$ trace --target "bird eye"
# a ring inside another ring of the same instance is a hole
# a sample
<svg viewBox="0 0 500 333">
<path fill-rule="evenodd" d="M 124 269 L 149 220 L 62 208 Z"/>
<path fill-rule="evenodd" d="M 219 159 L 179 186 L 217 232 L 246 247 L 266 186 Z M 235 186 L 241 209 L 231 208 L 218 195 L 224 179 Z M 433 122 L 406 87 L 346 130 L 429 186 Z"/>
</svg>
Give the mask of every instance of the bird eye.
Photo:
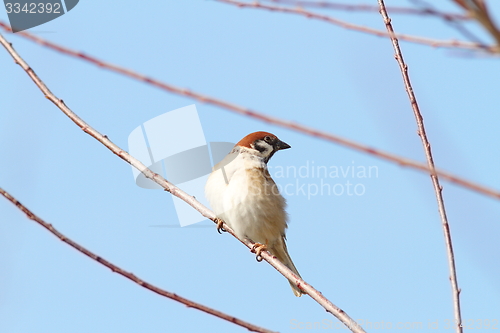
<svg viewBox="0 0 500 333">
<path fill-rule="evenodd" d="M 265 142 L 270 143 L 271 143 L 272 140 L 270 136 L 266 136 L 264 139 Z"/>
</svg>

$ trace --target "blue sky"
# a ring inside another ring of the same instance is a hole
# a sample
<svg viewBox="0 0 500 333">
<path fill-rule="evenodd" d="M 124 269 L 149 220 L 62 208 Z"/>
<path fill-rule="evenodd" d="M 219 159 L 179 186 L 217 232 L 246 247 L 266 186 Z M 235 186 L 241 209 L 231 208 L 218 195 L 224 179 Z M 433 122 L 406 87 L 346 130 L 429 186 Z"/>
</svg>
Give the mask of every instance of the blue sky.
<svg viewBox="0 0 500 333">
<path fill-rule="evenodd" d="M 314 165 L 347 170 L 352 167 L 378 170 L 369 177 L 349 176 L 275 175 L 276 182 L 286 188 L 290 221 L 287 235 L 289 252 L 303 278 L 370 331 L 379 331 L 366 323 L 389 323 L 415 331 L 445 330 L 453 316 L 445 247 L 430 176 L 336 145 L 171 94 L 36 45 L 18 36 L 5 36 L 54 93 L 87 122 L 126 150 L 129 134 L 144 122 L 175 109 L 195 103 L 207 142 L 236 142 L 250 132 L 262 130 L 274 133 L 293 148 L 277 153 L 270 162 L 271 170 L 310 168 Z M 316 128 L 419 161 L 426 161 L 390 41 L 297 16 L 238 8 L 211 1 L 103 2 L 81 1 L 70 13 L 29 31 L 41 37 L 173 84 Z M 41 217 L 73 240 L 150 283 L 247 321 L 281 332 L 295 332 L 297 322 L 337 321 L 308 297 L 294 298 L 287 281 L 270 266 L 256 261 L 246 248 L 228 234 L 219 235 L 211 221 L 180 229 L 172 198 L 165 191 L 144 189 L 135 185 L 130 167 L 81 130 L 50 103 L 2 48 L 0 56 L 0 185 Z M 155 294 L 115 274 L 66 245 L 29 220 L 6 200 L 0 200 L 0 329 L 5 332 L 197 332 L 201 331 L 235 332 L 243 329 Z M 500 190 L 499 71 L 499 59 L 401 42 L 438 168 Z M 500 318 L 499 201 L 443 181 L 443 193 L 452 232 L 462 304 L 462 315 L 469 326 Z M 447 39 L 462 37 L 437 19 L 392 15 L 395 31 Z M 379 14 L 333 12 L 331 16 L 384 30 Z M 341 195 L 310 192 L 323 184 L 346 189 Z M 347 181 L 365 192 L 361 195 L 347 195 Z M 403 1 L 387 1 L 387 5 L 406 5 Z M 471 28 L 487 41 L 480 28 Z M 7 21 L 6 12 L 0 12 L 0 19 Z M 500 7 L 497 3 L 494 13 L 499 18 Z"/>
</svg>

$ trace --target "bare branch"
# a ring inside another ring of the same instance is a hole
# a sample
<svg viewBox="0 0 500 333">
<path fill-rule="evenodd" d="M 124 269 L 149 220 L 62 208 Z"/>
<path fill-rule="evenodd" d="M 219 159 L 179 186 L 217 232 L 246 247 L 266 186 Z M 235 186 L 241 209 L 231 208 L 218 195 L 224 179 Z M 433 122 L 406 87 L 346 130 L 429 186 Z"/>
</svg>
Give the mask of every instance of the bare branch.
<svg viewBox="0 0 500 333">
<path fill-rule="evenodd" d="M 498 53 L 500 52 L 500 31 L 491 18 L 488 10 L 484 0 L 452 0 L 454 2 L 468 12 L 470 16 L 480 23 L 490 34 L 496 41 L 495 52 Z"/>
<path fill-rule="evenodd" d="M 435 169 L 430 143 L 427 137 L 421 113 L 419 109 L 418 103 L 412 87 L 408 72 L 408 67 L 404 60 L 397 38 L 395 34 L 383 0 L 378 0 L 380 8 L 380 12 L 390 36 L 395 53 L 395 58 L 398 63 L 402 74 L 403 80 L 414 114 L 418 128 L 418 135 L 420 136 L 425 153 L 428 165 L 431 170 Z M 458 286 L 453 249 L 452 244 L 450 228 L 448 222 L 442 194 L 442 187 L 439 182 L 438 176 L 433 170 L 430 175 L 437 200 L 439 213 L 441 218 L 447 252 L 450 275 L 450 280 L 452 289 L 455 323 L 455 329 L 457 333 L 462 333 L 462 325 L 459 294 L 460 290 Z"/>
<path fill-rule="evenodd" d="M 215 1 L 233 5 L 242 8 L 253 8 L 266 10 L 276 12 L 280 12 L 304 16 L 308 18 L 316 19 L 342 27 L 347 29 L 384 37 L 389 37 L 389 34 L 383 31 L 350 23 L 328 16 L 305 10 L 299 7 L 293 8 L 267 5 L 256 2 L 247 2 L 235 0 L 213 0 Z M 480 51 L 484 51 L 494 53 L 498 51 L 495 47 L 471 42 L 453 40 L 447 41 L 402 34 L 398 34 L 397 37 L 402 40 L 419 44 L 428 45 L 433 47 L 456 48 L 470 49 Z"/>
<path fill-rule="evenodd" d="M 100 68 L 110 70 L 156 87 L 169 92 L 191 98 L 201 102 L 217 106 L 221 108 L 265 122 L 340 145 L 355 150 L 392 162 L 404 167 L 408 167 L 419 171 L 427 173 L 431 171 L 425 164 L 393 154 L 326 132 L 313 128 L 271 116 L 222 100 L 195 92 L 163 82 L 133 71 L 113 64 L 102 61 L 92 56 L 87 55 L 81 52 L 75 51 L 48 41 L 33 35 L 26 32 L 19 32 L 15 35 L 21 36 L 44 46 L 64 54 L 92 63 Z M 442 170 L 434 170 L 434 172 L 444 179 L 455 184 L 476 192 L 493 197 L 500 200 L 500 191 L 484 186 L 452 174 Z M 9 32 L 11 31 L 7 25 L 0 21 L 0 27 Z"/>
<path fill-rule="evenodd" d="M 483 45 L 486 45 L 482 40 L 473 33 L 463 24 L 465 20 L 456 19 L 452 17 L 454 16 L 448 17 L 446 15 L 441 17 L 444 21 L 447 24 L 461 34 L 470 41 Z M 434 5 L 424 0 L 408 0 L 416 5 L 421 7 L 422 10 L 431 11 L 438 11 L 432 6 Z M 386 9 L 394 15 L 394 11 L 389 8 Z M 468 20 L 472 19 L 469 15 L 465 16 Z"/>
<path fill-rule="evenodd" d="M 0 194 L 12 203 L 24 213 L 25 213 L 27 217 L 43 227 L 62 241 L 87 256 L 108 268 L 112 271 L 125 277 L 143 287 L 160 295 L 181 303 L 191 308 L 194 308 L 245 328 L 253 332 L 272 333 L 277 333 L 275 332 L 249 323 L 227 314 L 187 299 L 178 295 L 155 286 L 143 280 L 131 273 L 126 271 L 103 258 L 88 250 L 64 235 L 57 230 L 50 224 L 46 222 L 36 215 L 22 204 L 4 189 L 0 188 Z"/>
<path fill-rule="evenodd" d="M 351 4 L 322 1 L 312 1 L 290 0 L 264 0 L 264 1 L 287 5 L 301 7 L 327 9 L 360 12 L 379 12 L 379 7 L 375 5 L 361 4 Z M 449 13 L 440 11 L 430 8 L 393 7 L 388 7 L 389 11 L 394 14 L 403 14 L 429 16 L 435 16 L 445 20 L 470 20 L 469 16 L 458 13 Z"/>
<path fill-rule="evenodd" d="M 434 17 L 442 20 L 460 33 L 469 40 L 480 45 L 487 45 L 465 27 L 462 23 L 472 19 L 469 15 L 465 15 L 460 13 L 450 13 L 441 11 L 434 8 L 429 3 L 420 8 L 404 7 L 388 7 L 388 10 L 393 14 L 402 14 Z M 262 1 L 275 3 L 292 6 L 307 8 L 339 10 L 351 12 L 379 12 L 379 5 L 359 4 L 352 4 L 338 3 L 323 1 L 280 0 L 262 0 Z M 410 1 L 419 3 L 421 0 L 412 0 Z"/>
<path fill-rule="evenodd" d="M 46 97 L 52 102 L 79 127 L 86 133 L 93 137 L 118 156 L 144 174 L 144 176 L 152 180 L 161 186 L 167 191 L 176 196 L 187 203 L 199 212 L 205 217 L 215 222 L 218 221 L 214 213 L 191 196 L 149 169 L 143 164 L 111 141 L 107 136 L 103 135 L 85 122 L 66 106 L 62 99 L 57 98 L 48 88 L 44 83 L 14 49 L 10 43 L 0 34 L 0 42 L 18 65 L 24 70 Z M 312 298 L 326 310 L 347 326 L 352 332 L 359 333 L 366 332 L 341 309 L 336 306 L 310 285 L 298 277 L 276 258 L 267 251 L 263 251 L 260 256 L 285 277 L 296 284 L 301 289 Z M 249 248 L 252 248 L 254 244 L 247 240 L 243 240 L 238 238 L 227 224 L 223 224 L 223 228 Z"/>
</svg>

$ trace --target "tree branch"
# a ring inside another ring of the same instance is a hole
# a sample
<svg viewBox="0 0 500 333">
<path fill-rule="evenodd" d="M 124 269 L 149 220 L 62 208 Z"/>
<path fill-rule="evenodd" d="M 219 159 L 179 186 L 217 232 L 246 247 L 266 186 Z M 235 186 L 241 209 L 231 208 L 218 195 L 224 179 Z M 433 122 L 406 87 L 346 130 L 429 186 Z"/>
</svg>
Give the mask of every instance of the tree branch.
<svg viewBox="0 0 500 333">
<path fill-rule="evenodd" d="M 379 12 L 379 8 L 377 5 L 361 4 L 350 4 L 333 2 L 323 1 L 312 1 L 290 0 L 264 0 L 264 1 L 300 7 L 316 8 L 338 10 L 357 12 Z M 469 16 L 458 13 L 449 13 L 440 11 L 430 8 L 393 7 L 388 7 L 389 11 L 394 14 L 403 14 L 427 16 L 434 16 L 446 20 L 470 20 Z"/>
<path fill-rule="evenodd" d="M 395 53 L 395 58 L 398 63 L 402 74 L 403 80 L 414 114 L 418 128 L 418 134 L 421 139 L 428 165 L 431 170 L 435 169 L 430 143 L 427 137 L 421 113 L 411 83 L 408 72 L 408 67 L 404 60 L 397 38 L 395 34 L 383 0 L 378 0 L 380 8 L 380 12 L 390 36 Z M 455 329 L 457 333 L 462 333 L 462 323 L 459 298 L 460 290 L 458 286 L 450 228 L 448 222 L 442 194 L 442 187 L 439 182 L 438 176 L 433 170 L 430 175 L 437 200 L 438 208 L 442 224 L 447 252 L 450 275 L 450 279 L 452 290 L 453 301 L 455 321 Z"/>
<path fill-rule="evenodd" d="M 487 30 L 494 39 L 496 43 L 494 47 L 494 52 L 500 53 L 500 31 L 491 18 L 484 0 L 451 0 L 468 12 L 471 17 L 472 17 Z"/>
<path fill-rule="evenodd" d="M 245 328 L 253 332 L 270 333 L 278 333 L 252 324 L 214 309 L 195 302 L 178 295 L 155 286 L 143 280 L 131 273 L 126 271 L 103 258 L 88 250 L 64 235 L 57 230 L 50 224 L 46 222 L 36 215 L 6 191 L 0 187 L 0 194 L 12 203 L 23 212 L 26 216 L 46 229 L 55 236 L 65 243 L 87 256 L 108 268 L 112 271 L 125 277 L 143 287 L 160 295 L 181 303 L 188 307 L 196 309 Z"/>
<path fill-rule="evenodd" d="M 328 16 L 305 10 L 302 8 L 293 8 L 267 5 L 256 2 L 247 2 L 235 0 L 213 0 L 215 1 L 228 4 L 242 8 L 253 8 L 266 10 L 276 12 L 280 12 L 304 16 L 310 18 L 319 20 L 342 27 L 346 29 L 370 34 L 383 37 L 389 37 L 390 35 L 384 31 L 358 25 L 347 22 Z M 458 48 L 486 51 L 492 53 L 497 53 L 498 51 L 495 46 L 490 46 L 477 43 L 453 40 L 447 41 L 402 34 L 398 34 L 397 37 L 402 40 L 419 44 L 428 45 L 433 47 Z"/>
<path fill-rule="evenodd" d="M 472 17 L 466 14 L 448 12 L 444 12 L 433 8 L 430 4 L 427 4 L 419 8 L 405 7 L 386 7 L 393 14 L 403 14 L 419 16 L 428 16 L 437 18 L 442 20 L 460 33 L 470 41 L 478 44 L 479 45 L 487 45 L 465 27 L 462 23 L 465 21 L 470 21 Z M 262 0 L 262 1 L 292 6 L 325 10 L 334 10 L 352 12 L 370 12 L 379 13 L 379 5 L 359 4 L 350 4 L 322 1 L 281 0 Z M 419 4 L 422 0 L 410 0 Z"/>
<path fill-rule="evenodd" d="M 144 176 L 152 180 L 161 186 L 167 191 L 176 196 L 190 205 L 205 217 L 215 222 L 218 220 L 215 214 L 191 196 L 149 169 L 143 164 L 111 141 L 107 136 L 103 135 L 89 125 L 79 117 L 70 109 L 66 106 L 62 99 L 57 98 L 37 75 L 34 71 L 20 56 L 13 48 L 11 44 L 0 34 L 0 42 L 18 65 L 24 70 L 46 97 L 52 102 L 67 116 L 86 133 L 93 137 L 122 159 L 133 166 L 145 175 Z M 298 277 L 276 258 L 266 251 L 263 251 L 260 256 L 285 277 L 296 284 L 327 311 L 337 318 L 353 332 L 358 333 L 364 333 L 365 331 L 341 309 L 336 306 L 310 285 Z M 224 223 L 223 228 L 249 248 L 252 248 L 254 244 L 247 240 L 239 239 L 228 225 Z"/>
<path fill-rule="evenodd" d="M 271 116 L 234 104 L 212 97 L 208 96 L 166 83 L 149 77 L 126 68 L 102 61 L 92 56 L 87 55 L 81 52 L 75 51 L 48 41 L 33 35 L 26 32 L 19 32 L 14 35 L 20 36 L 61 53 L 89 62 L 100 68 L 106 69 L 154 86 L 163 90 L 222 108 L 249 117 L 294 131 L 324 140 L 392 162 L 404 167 L 408 167 L 419 171 L 427 173 L 432 171 L 425 164 L 389 153 L 327 132 Z M 476 192 L 493 197 L 500 200 L 500 191 L 484 186 L 452 174 L 442 170 L 434 170 L 434 172 L 444 179 L 455 184 Z M 10 28 L 4 23 L 0 21 L 0 27 L 9 32 L 11 32 Z"/>
</svg>

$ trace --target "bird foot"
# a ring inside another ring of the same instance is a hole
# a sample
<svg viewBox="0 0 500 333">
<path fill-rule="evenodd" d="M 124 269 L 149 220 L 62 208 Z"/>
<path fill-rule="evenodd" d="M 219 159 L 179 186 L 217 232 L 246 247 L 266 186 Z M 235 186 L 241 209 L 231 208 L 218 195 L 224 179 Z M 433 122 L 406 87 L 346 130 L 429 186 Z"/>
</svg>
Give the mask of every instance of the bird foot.
<svg viewBox="0 0 500 333">
<path fill-rule="evenodd" d="M 224 221 L 222 219 L 218 218 L 216 218 L 215 221 L 217 224 L 217 231 L 220 235 L 222 230 L 222 232 L 225 232 L 227 231 L 223 228 Z"/>
<path fill-rule="evenodd" d="M 259 243 L 256 243 L 252 246 L 251 251 L 251 252 L 256 254 L 256 259 L 259 263 L 260 262 L 264 259 L 260 256 L 261 252 L 267 250 L 267 245 Z"/>
</svg>

